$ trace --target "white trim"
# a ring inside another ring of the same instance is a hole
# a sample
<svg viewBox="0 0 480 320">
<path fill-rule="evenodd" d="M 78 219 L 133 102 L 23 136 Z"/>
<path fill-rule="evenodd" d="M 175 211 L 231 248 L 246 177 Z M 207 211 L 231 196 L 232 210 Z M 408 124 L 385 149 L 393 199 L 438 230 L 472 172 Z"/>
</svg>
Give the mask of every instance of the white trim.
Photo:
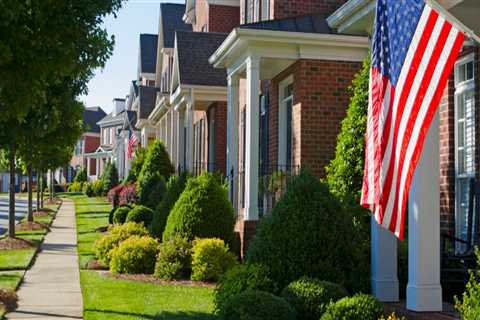
<svg viewBox="0 0 480 320">
<path fill-rule="evenodd" d="M 287 97 L 284 95 L 284 91 L 289 85 L 293 84 L 294 79 L 292 74 L 290 75 L 278 83 L 278 165 L 286 165 L 287 161 L 287 145 L 288 147 L 287 138 L 287 112 L 286 107 L 287 101 L 294 98 L 294 91 L 291 96 Z"/>
<path fill-rule="evenodd" d="M 238 0 L 204 0 L 210 5 L 229 6 L 235 7 L 239 7 L 240 5 L 240 1 Z"/>
</svg>

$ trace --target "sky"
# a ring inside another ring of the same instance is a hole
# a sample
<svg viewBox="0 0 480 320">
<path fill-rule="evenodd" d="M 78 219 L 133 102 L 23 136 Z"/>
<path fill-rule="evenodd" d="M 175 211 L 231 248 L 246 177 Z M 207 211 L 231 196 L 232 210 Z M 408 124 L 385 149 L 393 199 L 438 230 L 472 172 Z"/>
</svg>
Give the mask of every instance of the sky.
<svg viewBox="0 0 480 320">
<path fill-rule="evenodd" d="M 106 64 L 103 70 L 96 70 L 94 78 L 88 83 L 89 91 L 88 95 L 80 97 L 87 107 L 100 106 L 108 113 L 112 110 L 114 98 L 125 98 L 129 91 L 131 81 L 136 78 L 138 59 L 139 35 L 142 33 L 158 33 L 159 13 L 159 4 L 162 2 L 169 2 L 184 3 L 184 1 L 176 0 L 170 0 L 166 1 L 158 0 L 128 0 L 123 6 L 117 14 L 117 18 L 110 16 L 105 19 L 104 26 L 110 34 L 115 36 L 115 47 L 112 55 Z"/>
</svg>

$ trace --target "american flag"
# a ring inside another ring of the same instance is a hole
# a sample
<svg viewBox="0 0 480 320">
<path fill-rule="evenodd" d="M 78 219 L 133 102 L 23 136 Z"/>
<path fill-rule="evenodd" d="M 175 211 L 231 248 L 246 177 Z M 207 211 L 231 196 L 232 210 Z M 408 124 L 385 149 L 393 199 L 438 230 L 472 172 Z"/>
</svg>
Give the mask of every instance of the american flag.
<svg viewBox="0 0 480 320">
<path fill-rule="evenodd" d="M 129 160 L 132 159 L 134 146 L 138 143 L 138 139 L 132 130 L 129 131 L 129 136 L 127 152 L 127 156 Z"/>
<path fill-rule="evenodd" d="M 411 181 L 431 122 L 436 112 L 444 89 L 465 37 L 460 31 L 423 0 L 378 0 L 371 61 L 369 98 L 364 177 L 361 204 L 371 210 L 377 222 L 394 233 L 398 238 L 403 239 L 404 231 L 404 217 Z"/>
</svg>

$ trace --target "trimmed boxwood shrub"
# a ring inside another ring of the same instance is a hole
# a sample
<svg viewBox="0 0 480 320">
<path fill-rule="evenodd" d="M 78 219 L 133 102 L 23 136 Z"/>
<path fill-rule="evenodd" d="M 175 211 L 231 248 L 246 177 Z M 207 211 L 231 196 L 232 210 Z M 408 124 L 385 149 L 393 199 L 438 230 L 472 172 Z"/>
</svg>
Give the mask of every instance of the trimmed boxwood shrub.
<svg viewBox="0 0 480 320">
<path fill-rule="evenodd" d="M 339 300 L 335 303 L 329 306 L 321 318 L 321 320 L 377 320 L 383 315 L 383 304 L 370 295 L 363 294 L 359 294 L 352 297 L 346 297 Z"/>
<path fill-rule="evenodd" d="M 192 244 L 185 239 L 178 237 L 174 237 L 174 238 L 161 244 L 159 248 L 159 253 L 155 267 L 155 274 L 158 278 L 166 280 L 181 279 L 187 279 L 190 277 L 191 269 L 191 254 Z"/>
<path fill-rule="evenodd" d="M 125 206 L 121 206 L 116 209 L 115 210 L 113 214 L 113 223 L 117 224 L 121 224 L 125 223 L 126 219 L 128 214 L 132 208 L 132 207 L 128 205 L 123 205 Z"/>
<path fill-rule="evenodd" d="M 137 205 L 131 209 L 128 213 L 125 221 L 127 222 L 131 222 L 142 223 L 147 227 L 150 223 L 152 219 L 153 215 L 153 210 L 145 206 L 141 205 Z"/>
<path fill-rule="evenodd" d="M 157 173 L 163 177 L 168 180 L 171 175 L 175 172 L 173 165 L 171 163 L 169 155 L 164 145 L 160 140 L 156 140 L 148 147 L 142 167 L 137 179 L 138 181 L 142 180 L 142 176 L 148 173 Z"/>
<path fill-rule="evenodd" d="M 218 238 L 222 239 L 231 246 L 233 243 L 233 229 L 235 220 L 232 206 L 228 199 L 225 187 L 221 185 L 215 175 L 208 173 L 204 173 L 197 177 L 189 179 L 184 190 L 175 204 L 168 217 L 166 227 L 162 239 L 167 240 L 175 235 L 179 235 L 190 240 L 197 238 Z"/>
<path fill-rule="evenodd" d="M 215 290 L 214 300 L 215 308 L 217 312 L 224 308 L 225 302 L 232 297 L 248 290 L 259 290 L 269 292 L 275 292 L 276 288 L 274 283 L 269 277 L 267 268 L 258 264 L 251 264 L 247 263 L 245 264 L 236 266 L 231 269 L 221 278 Z"/>
<path fill-rule="evenodd" d="M 123 241 L 134 235 L 141 236 L 145 236 L 149 234 L 145 227 L 140 224 L 132 223 L 127 223 L 122 225 L 117 225 L 109 227 L 109 233 L 105 235 L 101 238 L 96 241 L 94 245 L 94 249 L 95 255 L 98 259 L 107 265 L 109 264 L 111 257 L 111 250 L 117 246 Z"/>
<path fill-rule="evenodd" d="M 145 236 L 141 237 L 137 236 L 132 236 L 119 244 L 119 246 L 114 248 L 111 253 L 110 267 L 110 271 L 114 273 L 141 274 L 152 274 L 154 270 L 156 258 L 158 251 L 158 244 L 157 240 L 149 236 Z"/>
<path fill-rule="evenodd" d="M 209 239 L 197 239 L 193 242 L 192 255 L 192 273 L 191 278 L 192 280 L 207 281 L 216 281 L 230 269 L 238 263 L 236 256 L 230 252 L 228 246 L 226 246 L 223 240 L 215 238 Z"/>
<path fill-rule="evenodd" d="M 308 276 L 341 284 L 352 290 L 365 279 L 369 279 L 369 273 L 363 274 L 358 272 L 357 267 L 359 263 L 354 225 L 350 213 L 345 211 L 336 197 L 329 192 L 328 187 L 308 172 L 302 171 L 299 176 L 290 179 L 286 193 L 269 214 L 264 217 L 259 223 L 254 237 L 247 252 L 247 262 L 263 264 L 269 268 L 272 279 L 281 288 L 303 276 Z"/>
<path fill-rule="evenodd" d="M 326 310 L 330 303 L 334 302 L 348 295 L 346 289 L 339 285 L 334 283 L 311 278 L 304 277 L 293 282 L 283 289 L 281 296 L 295 308 L 297 312 L 297 316 L 301 319 L 310 320 L 318 320 Z"/>
<path fill-rule="evenodd" d="M 221 314 L 224 320 L 295 320 L 296 318 L 295 310 L 282 298 L 276 296 L 270 293 L 257 290 L 248 290 L 229 299 L 225 302 L 224 307 L 221 311 Z"/>
<path fill-rule="evenodd" d="M 159 173 L 153 172 L 146 172 L 139 178 L 137 190 L 138 188 L 139 203 L 150 208 L 155 208 L 159 204 L 163 197 L 166 191 L 166 185 L 165 180 Z"/>
<path fill-rule="evenodd" d="M 171 176 L 167 184 L 167 190 L 159 205 L 155 208 L 154 213 L 153 219 L 149 229 L 152 236 L 162 239 L 162 237 L 169 214 L 178 199 L 185 188 L 186 182 L 189 177 L 188 173 L 183 172 L 178 176 Z"/>
</svg>

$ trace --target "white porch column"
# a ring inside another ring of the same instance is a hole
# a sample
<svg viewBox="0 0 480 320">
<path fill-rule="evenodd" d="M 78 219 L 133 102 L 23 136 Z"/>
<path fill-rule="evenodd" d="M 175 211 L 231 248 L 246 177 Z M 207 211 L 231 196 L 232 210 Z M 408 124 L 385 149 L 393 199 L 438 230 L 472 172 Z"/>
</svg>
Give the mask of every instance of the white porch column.
<svg viewBox="0 0 480 320">
<path fill-rule="evenodd" d="M 259 58 L 250 56 L 247 60 L 246 65 L 246 142 L 245 151 L 245 207 L 244 220 L 258 220 L 258 173 L 259 161 L 259 118 L 260 114 L 259 105 L 260 79 L 259 62 Z"/>
<path fill-rule="evenodd" d="M 375 297 L 381 301 L 386 302 L 394 302 L 399 301 L 399 287 L 397 267 L 397 238 L 389 231 L 382 227 L 375 221 L 374 217 L 372 217 L 371 226 L 371 270 L 372 278 L 371 280 L 372 292 Z"/>
<path fill-rule="evenodd" d="M 193 103 L 193 97 L 191 97 L 188 102 L 186 108 L 186 138 L 185 136 L 186 142 L 186 167 L 189 171 L 193 171 L 193 163 L 194 137 L 193 122 L 194 124 Z"/>
<path fill-rule="evenodd" d="M 90 169 L 91 167 L 90 158 L 87 157 L 86 160 L 87 158 L 87 181 L 90 176 L 91 169 Z"/>
<path fill-rule="evenodd" d="M 408 229 L 408 246 L 409 250 L 408 265 L 409 269 L 407 292 L 407 309 L 415 311 L 442 311 L 442 289 L 440 283 L 440 250 L 439 175 L 439 115 L 437 111 L 425 140 L 422 154 L 415 172 L 409 196 Z"/>
<path fill-rule="evenodd" d="M 169 155 L 171 155 L 171 144 L 172 146 L 171 139 L 172 130 L 171 121 L 171 113 L 172 112 L 168 111 L 165 117 L 166 117 L 166 133 L 167 133 L 165 141 L 165 145 Z"/>
<path fill-rule="evenodd" d="M 176 163 L 177 143 L 177 134 L 178 128 L 177 124 L 178 124 L 177 118 L 178 116 L 178 112 L 176 112 L 172 107 L 171 112 L 172 116 L 171 117 L 171 125 L 172 129 L 171 140 L 172 145 L 171 148 L 171 153 L 170 155 L 171 161 L 175 166 L 179 165 Z"/>
<path fill-rule="evenodd" d="M 95 158 L 96 164 L 96 173 L 95 175 L 97 179 L 98 179 L 98 178 L 100 175 L 100 159 L 102 158 L 97 158 L 99 157 Z"/>
<path fill-rule="evenodd" d="M 239 138 L 238 140 L 239 117 L 239 78 L 236 74 L 228 75 L 227 107 L 227 157 L 226 170 L 227 175 L 230 175 L 233 169 L 233 176 L 230 184 L 229 185 L 229 196 L 232 203 L 236 197 L 234 196 L 237 192 L 237 186 L 235 182 L 239 180 L 234 179 L 238 174 L 238 146 Z M 233 207 L 237 208 L 236 202 Z"/>
<path fill-rule="evenodd" d="M 177 134 L 177 153 L 176 151 L 177 159 L 177 166 L 181 166 L 181 170 L 185 170 L 185 165 L 184 161 L 185 157 L 184 153 L 185 145 L 185 109 L 182 109 L 177 112 L 177 129 L 178 127 Z"/>
</svg>

